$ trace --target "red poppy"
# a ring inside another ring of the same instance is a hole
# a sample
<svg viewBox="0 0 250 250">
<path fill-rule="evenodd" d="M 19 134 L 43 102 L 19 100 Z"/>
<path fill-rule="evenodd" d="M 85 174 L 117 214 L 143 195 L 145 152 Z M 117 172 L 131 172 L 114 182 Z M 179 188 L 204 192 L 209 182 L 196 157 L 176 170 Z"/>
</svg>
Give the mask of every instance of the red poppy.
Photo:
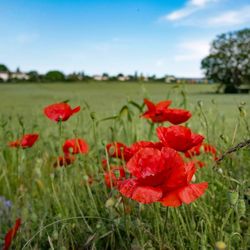
<svg viewBox="0 0 250 250">
<path fill-rule="evenodd" d="M 154 148 L 161 149 L 163 146 L 164 145 L 160 142 L 159 142 L 140 141 L 134 143 L 130 146 L 127 146 L 124 144 L 120 142 L 114 142 L 107 145 L 106 146 L 107 151 L 110 157 L 118 158 L 123 159 L 126 161 L 130 161 L 128 160 L 137 152 L 141 149 L 144 148 Z"/>
<path fill-rule="evenodd" d="M 161 202 L 165 206 L 179 206 L 183 203 L 189 203 L 195 200 L 203 194 L 208 185 L 205 183 L 195 184 L 191 183 L 192 178 L 196 170 L 194 163 L 184 163 L 178 152 L 173 149 L 164 147 L 160 150 L 153 148 L 144 148 L 139 151 L 131 158 L 127 164 L 127 168 L 131 175 L 131 178 L 117 182 L 117 186 L 120 192 L 125 196 L 141 203 Z"/>
<path fill-rule="evenodd" d="M 162 101 L 156 104 L 153 103 L 147 99 L 144 99 L 144 103 L 145 103 L 148 109 L 145 113 L 142 114 L 142 117 L 149 119 L 153 122 L 162 122 L 166 121 L 166 115 L 165 111 L 167 110 L 169 106 L 172 102 L 171 100 Z"/>
<path fill-rule="evenodd" d="M 18 218 L 15 223 L 14 227 L 10 229 L 9 230 L 5 236 L 5 241 L 4 245 L 3 250 L 8 250 L 10 248 L 12 241 L 16 235 L 18 230 L 21 225 L 21 220 L 22 219 Z"/>
<path fill-rule="evenodd" d="M 158 137 L 161 141 L 166 147 L 169 147 L 181 152 L 185 152 L 190 149 L 197 145 L 201 144 L 204 139 L 205 138 L 201 135 L 193 133 L 192 132 L 189 128 L 182 126 L 172 126 L 168 127 L 158 127 L 157 129 L 157 133 Z"/>
<path fill-rule="evenodd" d="M 75 157 L 73 155 L 67 154 L 68 155 L 60 156 L 58 157 L 56 161 L 53 165 L 55 167 L 62 166 L 60 167 L 64 166 L 67 166 L 71 164 L 75 161 Z"/>
<path fill-rule="evenodd" d="M 106 158 L 103 158 L 101 161 L 102 166 L 103 170 L 106 170 L 108 165 L 108 162 Z"/>
<path fill-rule="evenodd" d="M 171 123 L 175 125 L 177 125 L 186 122 L 192 115 L 189 111 L 181 109 L 170 109 L 170 108 L 165 111 L 166 120 Z"/>
<path fill-rule="evenodd" d="M 147 106 L 148 110 L 144 113 L 141 115 L 145 118 L 149 119 L 153 122 L 157 123 L 158 122 L 163 122 L 167 121 L 175 125 L 177 125 L 187 121 L 192 115 L 189 111 L 181 109 L 173 109 L 169 108 L 170 105 L 172 101 L 170 100 L 162 101 L 156 104 L 153 103 L 147 99 L 144 99 L 144 102 Z"/>
<path fill-rule="evenodd" d="M 115 187 L 117 185 L 118 181 L 121 181 L 125 176 L 125 172 L 123 168 L 124 167 L 111 167 L 110 171 L 108 171 L 104 173 L 104 177 L 105 183 L 108 188 L 111 188 L 111 186 Z"/>
<path fill-rule="evenodd" d="M 26 134 L 20 139 L 22 140 L 17 140 L 9 143 L 8 145 L 11 147 L 17 147 L 28 148 L 32 147 L 37 140 L 39 136 L 38 134 Z"/>
<path fill-rule="evenodd" d="M 89 150 L 88 144 L 82 139 L 70 139 L 66 140 L 63 146 L 63 151 L 66 155 L 71 154 L 86 154 Z"/>
<path fill-rule="evenodd" d="M 64 103 L 58 103 L 50 105 L 44 108 L 44 114 L 50 119 L 56 122 L 68 120 L 72 115 L 80 111 L 80 105 L 73 109 L 72 110 L 69 104 L 62 102 Z"/>
<path fill-rule="evenodd" d="M 127 149 L 127 146 L 124 144 L 120 142 L 113 142 L 111 143 L 106 145 L 106 149 L 109 156 L 115 158 L 125 159 L 126 161 L 127 155 L 125 155 L 125 149 Z"/>
</svg>

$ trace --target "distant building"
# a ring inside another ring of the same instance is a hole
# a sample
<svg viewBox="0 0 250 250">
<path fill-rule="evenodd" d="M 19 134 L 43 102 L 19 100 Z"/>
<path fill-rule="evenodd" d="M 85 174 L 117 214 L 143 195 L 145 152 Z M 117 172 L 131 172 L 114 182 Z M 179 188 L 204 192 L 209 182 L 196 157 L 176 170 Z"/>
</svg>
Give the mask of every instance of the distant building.
<svg viewBox="0 0 250 250">
<path fill-rule="evenodd" d="M 118 81 L 126 81 L 130 80 L 130 77 L 129 76 L 119 75 L 117 78 Z"/>
<path fill-rule="evenodd" d="M 174 76 L 170 75 L 166 76 L 165 77 L 165 82 L 168 83 L 176 83 L 176 78 Z"/>
<path fill-rule="evenodd" d="M 30 78 L 28 74 L 21 72 L 14 72 L 16 73 L 11 73 L 11 79 L 22 80 L 29 80 Z"/>
<path fill-rule="evenodd" d="M 0 72 L 0 79 L 5 82 L 9 80 L 10 77 L 8 72 Z"/>
<path fill-rule="evenodd" d="M 99 81 L 105 81 L 109 80 L 109 77 L 105 75 L 94 75 L 93 78 L 94 80 Z"/>
</svg>

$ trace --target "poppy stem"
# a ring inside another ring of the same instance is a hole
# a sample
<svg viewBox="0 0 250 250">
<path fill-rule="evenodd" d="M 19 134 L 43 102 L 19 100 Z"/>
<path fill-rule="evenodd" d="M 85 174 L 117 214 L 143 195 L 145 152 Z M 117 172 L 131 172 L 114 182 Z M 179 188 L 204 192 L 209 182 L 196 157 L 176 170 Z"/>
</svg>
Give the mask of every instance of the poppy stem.
<svg viewBox="0 0 250 250">
<path fill-rule="evenodd" d="M 59 130 L 59 138 L 61 138 L 62 132 L 62 121 L 61 118 L 58 122 Z"/>
<path fill-rule="evenodd" d="M 225 153 L 222 154 L 216 161 L 216 165 L 220 163 L 222 161 L 223 161 L 226 156 L 241 149 L 242 148 L 249 146 L 250 146 L 250 139 L 249 139 L 245 141 L 240 143 L 233 147 L 228 149 Z"/>
</svg>

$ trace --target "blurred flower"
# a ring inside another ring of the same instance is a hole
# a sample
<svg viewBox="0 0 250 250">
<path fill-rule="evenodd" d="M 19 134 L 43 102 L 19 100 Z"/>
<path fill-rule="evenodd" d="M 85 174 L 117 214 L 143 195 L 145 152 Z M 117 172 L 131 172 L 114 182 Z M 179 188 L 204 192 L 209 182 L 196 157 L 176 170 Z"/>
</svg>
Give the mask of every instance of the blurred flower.
<svg viewBox="0 0 250 250">
<path fill-rule="evenodd" d="M 107 143 L 106 148 L 107 152 L 110 157 L 124 159 L 126 160 L 127 156 L 126 158 L 125 151 L 127 147 L 126 145 L 120 142 L 113 142 L 108 144 Z"/>
<path fill-rule="evenodd" d="M 62 102 L 64 103 L 58 103 L 50 105 L 44 108 L 44 114 L 50 119 L 56 122 L 68 120 L 72 115 L 80 111 L 80 105 L 73 109 L 72 110 L 69 104 Z"/>
<path fill-rule="evenodd" d="M 159 123 L 167 121 L 175 125 L 177 125 L 187 121 L 192 115 L 189 111 L 181 109 L 177 109 L 169 108 L 172 102 L 171 100 L 162 101 L 156 104 L 153 103 L 147 99 L 144 99 L 144 103 L 145 103 L 148 109 L 146 112 L 142 114 L 142 118 L 143 117 L 147 119 L 150 119 L 152 122 Z"/>
<path fill-rule="evenodd" d="M 68 155 L 69 154 L 86 154 L 89 150 L 88 144 L 84 141 L 86 140 L 81 139 L 77 138 L 79 139 L 70 139 L 66 140 L 63 146 L 63 150 L 64 154 Z"/>
<path fill-rule="evenodd" d="M 37 134 L 26 134 L 20 139 L 22 140 L 18 140 L 8 143 L 9 147 L 16 147 L 16 148 L 20 147 L 24 148 L 28 148 L 32 147 L 39 137 L 39 135 Z"/>
<path fill-rule="evenodd" d="M 64 166 L 67 166 L 71 164 L 75 161 L 75 157 L 72 155 L 66 154 L 68 155 L 60 156 L 59 156 L 53 165 L 55 167 L 62 166 L 60 167 Z"/>
<path fill-rule="evenodd" d="M 125 172 L 123 168 L 124 167 L 111 167 L 110 171 L 105 172 L 104 175 L 104 179 L 105 183 L 108 188 L 111 188 L 111 186 L 115 187 L 117 184 L 117 182 L 122 180 L 122 178 L 123 180 L 125 176 Z"/>
<path fill-rule="evenodd" d="M 172 102 L 171 100 L 162 101 L 156 104 L 153 103 L 147 99 L 144 99 L 144 103 L 145 103 L 148 109 L 145 113 L 142 114 L 142 117 L 149 119 L 153 122 L 162 122 L 166 121 L 166 116 L 165 112 L 169 106 Z"/>
<path fill-rule="evenodd" d="M 215 249 L 218 250 L 225 250 L 226 249 L 226 245 L 223 241 L 219 241 L 215 243 Z"/>
<path fill-rule="evenodd" d="M 201 135 L 193 133 L 192 132 L 189 128 L 182 126 L 172 126 L 168 127 L 158 127 L 157 129 L 157 133 L 158 137 L 165 147 L 169 147 L 181 152 L 185 152 L 198 145 L 201 144 L 204 139 L 205 138 Z"/>
<path fill-rule="evenodd" d="M 13 239 L 16 235 L 18 230 L 21 225 L 21 220 L 22 219 L 18 218 L 15 223 L 14 227 L 10 229 L 9 230 L 5 236 L 5 241 L 4 245 L 3 250 L 8 250 L 10 247 Z"/>
</svg>

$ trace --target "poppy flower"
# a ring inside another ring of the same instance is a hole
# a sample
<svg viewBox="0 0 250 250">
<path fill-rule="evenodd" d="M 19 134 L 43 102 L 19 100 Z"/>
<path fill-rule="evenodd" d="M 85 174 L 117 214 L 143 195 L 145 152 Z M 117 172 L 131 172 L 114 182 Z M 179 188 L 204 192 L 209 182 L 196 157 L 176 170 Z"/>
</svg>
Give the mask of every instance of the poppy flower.
<svg viewBox="0 0 250 250">
<path fill-rule="evenodd" d="M 114 142 L 107 144 L 106 147 L 107 152 L 110 157 L 115 158 L 125 159 L 126 161 L 127 155 L 125 155 L 125 149 L 127 149 L 127 146 L 124 144 L 120 142 Z"/>
<path fill-rule="evenodd" d="M 86 154 L 89 150 L 88 144 L 82 139 L 70 139 L 66 140 L 63 146 L 63 151 L 65 155 L 72 154 Z"/>
<path fill-rule="evenodd" d="M 178 125 L 187 121 L 192 115 L 188 110 L 178 109 L 170 109 L 170 108 L 165 111 L 166 122 L 167 121 L 175 125 Z"/>
<path fill-rule="evenodd" d="M 127 164 L 127 168 L 131 175 L 131 178 L 123 180 L 117 182 L 117 187 L 120 192 L 124 196 L 145 204 L 155 202 L 160 202 L 165 206 L 171 206 L 175 207 L 179 206 L 183 203 L 189 204 L 191 202 L 195 200 L 204 193 L 208 185 L 207 183 L 201 183 L 197 184 L 191 183 L 192 178 L 196 170 L 194 163 L 185 163 L 179 153 L 173 149 L 165 147 L 160 150 L 153 148 L 144 148 L 139 151 L 131 158 Z"/>
<path fill-rule="evenodd" d="M 157 133 L 158 137 L 160 140 L 164 145 L 164 146 L 169 147 L 181 152 L 185 152 L 198 145 L 201 144 L 204 139 L 205 138 L 201 135 L 193 133 L 192 132 L 189 128 L 183 126 L 175 125 L 177 126 L 163 127 L 158 127 L 157 129 Z"/>
<path fill-rule="evenodd" d="M 170 105 L 172 101 L 170 100 L 162 101 L 156 104 L 153 103 L 147 99 L 144 99 L 144 103 L 145 103 L 148 109 L 145 113 L 142 114 L 142 118 L 143 117 L 147 119 L 150 119 L 151 121 L 156 123 L 159 122 L 159 123 L 167 121 L 175 125 L 177 125 L 187 121 L 192 115 L 191 114 L 188 110 L 181 109 L 177 109 L 169 108 Z"/>
<path fill-rule="evenodd" d="M 172 102 L 171 100 L 162 101 L 156 104 L 153 103 L 147 99 L 144 99 L 144 103 L 145 103 L 148 109 L 145 113 L 142 114 L 142 118 L 143 117 L 147 119 L 150 119 L 151 121 L 156 123 L 161 122 L 159 123 L 166 121 L 166 115 L 165 111 L 167 110 L 169 106 Z"/>
<path fill-rule="evenodd" d="M 15 223 L 14 227 L 10 229 L 9 230 L 5 236 L 5 240 L 3 250 L 8 250 L 10 248 L 12 241 L 16 235 L 21 225 L 21 220 L 22 219 L 18 218 Z"/>
<path fill-rule="evenodd" d="M 80 111 L 80 106 L 75 107 L 77 108 L 72 109 L 69 104 L 62 102 L 64 103 L 58 103 L 50 105 L 44 108 L 44 114 L 50 119 L 56 122 L 68 120 L 72 115 Z"/>
<path fill-rule="evenodd" d="M 117 182 L 122 180 L 125 176 L 125 172 L 123 168 L 124 167 L 111 167 L 110 171 L 105 172 L 104 175 L 104 179 L 105 183 L 108 188 L 111 188 L 111 186 L 115 187 L 117 184 Z"/>
<path fill-rule="evenodd" d="M 19 140 L 17 140 L 9 143 L 8 145 L 11 147 L 17 147 L 15 148 L 21 147 L 25 149 L 25 148 L 29 148 L 32 147 L 39 137 L 39 135 L 37 134 L 26 134 Z"/>
<path fill-rule="evenodd" d="M 55 167 L 62 166 L 60 167 L 64 166 L 67 166 L 71 164 L 75 161 L 75 157 L 73 155 L 67 154 L 68 155 L 60 156 L 58 157 L 56 161 L 53 165 Z"/>
</svg>

